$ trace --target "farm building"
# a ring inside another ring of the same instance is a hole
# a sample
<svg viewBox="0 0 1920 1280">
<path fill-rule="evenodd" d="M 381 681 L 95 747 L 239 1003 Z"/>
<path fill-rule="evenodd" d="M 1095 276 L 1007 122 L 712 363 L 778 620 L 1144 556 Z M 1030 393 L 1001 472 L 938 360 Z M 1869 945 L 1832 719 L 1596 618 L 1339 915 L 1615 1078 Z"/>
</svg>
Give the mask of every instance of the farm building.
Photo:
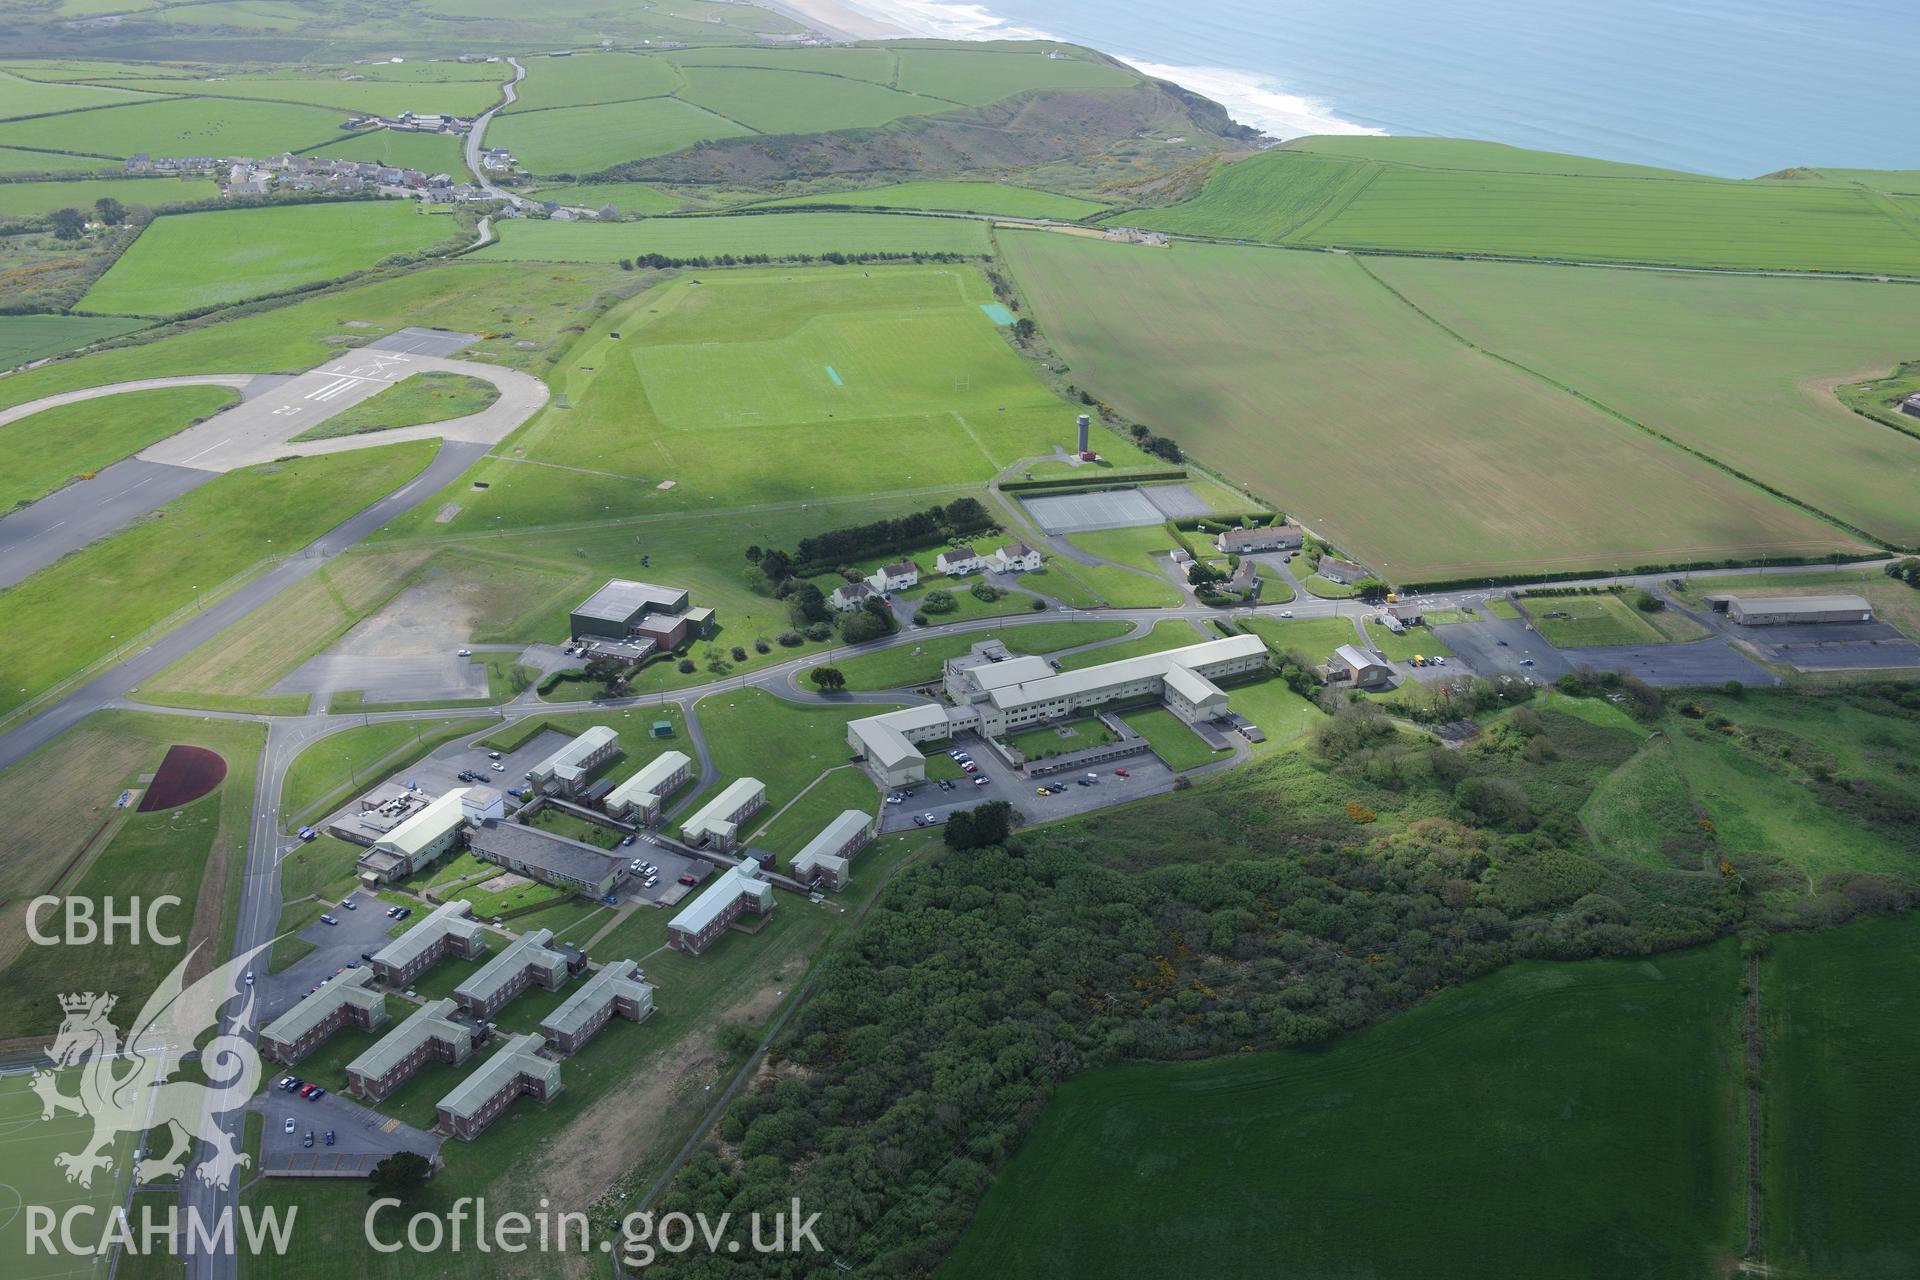
<svg viewBox="0 0 1920 1280">
<path fill-rule="evenodd" d="M 542 883 L 562 887 L 596 899 L 611 893 L 628 863 L 617 856 L 592 845 L 504 819 L 469 828 L 468 844 L 475 856 Z"/>
<path fill-rule="evenodd" d="M 1910 394 L 1903 398 L 1899 406 L 1902 413 L 1909 416 L 1920 417 L 1920 392 Z"/>
<path fill-rule="evenodd" d="M 757 931 L 771 915 L 774 905 L 774 892 L 771 884 L 762 878 L 756 865 L 749 862 L 730 867 L 668 923 L 668 946 L 694 956 L 750 911 L 754 918 L 753 931 Z"/>
<path fill-rule="evenodd" d="M 1323 556 L 1316 569 L 1317 574 L 1327 581 L 1342 585 L 1349 585 L 1367 576 L 1367 571 L 1361 566 L 1353 562 L 1329 556 Z"/>
<path fill-rule="evenodd" d="M 883 594 L 908 589 L 918 584 L 920 576 L 918 566 L 909 559 L 881 567 L 864 580 L 875 592 Z"/>
<path fill-rule="evenodd" d="M 837 891 L 844 888 L 847 882 L 849 861 L 873 838 L 872 816 L 858 809 L 847 809 L 830 822 L 793 859 L 790 870 L 793 878 L 803 883 L 818 884 Z"/>
<path fill-rule="evenodd" d="M 603 806 L 608 815 L 621 820 L 650 824 L 658 819 L 662 802 L 688 780 L 691 774 L 691 759 L 681 751 L 669 750 L 661 754 L 619 785 L 607 796 Z"/>
<path fill-rule="evenodd" d="M 341 973 L 263 1029 L 259 1041 L 261 1052 L 283 1064 L 293 1066 L 343 1026 L 351 1025 L 367 1031 L 377 1030 L 388 1019 L 384 996 L 371 988 L 373 973 L 366 968 L 354 968 Z"/>
<path fill-rule="evenodd" d="M 686 612 L 689 597 L 685 590 L 624 579 L 611 579 L 571 612 L 571 634 L 576 638 L 601 638 L 624 640 L 634 635 L 639 624 L 651 614 L 677 616 Z"/>
<path fill-rule="evenodd" d="M 728 852 L 738 846 L 738 825 L 766 804 L 765 786 L 757 779 L 740 777 L 694 814 L 682 827 L 682 837 L 688 844 Z"/>
<path fill-rule="evenodd" d="M 1023 542 L 1016 542 L 998 547 L 987 558 L 987 566 L 997 572 L 1028 572 L 1040 569 L 1042 565 L 1042 558 L 1039 552 L 1029 547 Z"/>
<path fill-rule="evenodd" d="M 1267 649 L 1257 636 L 1239 635 L 1067 672 L 1057 672 L 1041 657 L 1007 655 L 991 641 L 945 664 L 945 687 L 953 706 L 917 706 L 849 722 L 847 742 L 886 786 L 924 779 L 924 760 L 911 744 L 947 738 L 967 729 L 992 738 L 1069 716 L 1106 703 L 1129 699 L 1158 699 L 1178 717 L 1191 723 L 1217 719 L 1228 713 L 1228 696 L 1213 680 L 1259 671 L 1267 666 Z"/>
<path fill-rule="evenodd" d="M 973 547 L 963 544 L 941 551 L 936 559 L 936 568 L 940 573 L 951 576 L 960 576 L 982 570 L 987 563 Z"/>
<path fill-rule="evenodd" d="M 406 878 L 434 864 L 460 845 L 464 824 L 500 816 L 504 802 L 500 793 L 489 787 L 456 789 L 437 798 L 378 841 L 356 861 L 359 878 L 368 883 L 387 883 Z"/>
<path fill-rule="evenodd" d="M 437 1104 L 438 1131 L 470 1141 L 479 1135 L 518 1097 L 530 1096 L 543 1103 L 549 1102 L 563 1090 L 559 1063 L 541 1056 L 542 1037 L 524 1033 L 513 1038 Z"/>
<path fill-rule="evenodd" d="M 536 792 L 572 796 L 581 793 L 594 770 L 613 758 L 619 749 L 617 732 L 608 726 L 593 726 L 538 764 L 528 774 L 528 780 Z"/>
<path fill-rule="evenodd" d="M 395 987 L 403 988 L 449 953 L 472 960 L 485 952 L 487 945 L 486 931 L 480 922 L 471 918 L 471 905 L 463 901 L 451 901 L 441 905 L 404 934 L 373 955 L 370 966 L 377 977 Z"/>
<path fill-rule="evenodd" d="M 877 597 L 877 590 L 867 581 L 845 583 L 829 594 L 828 601 L 833 609 L 847 613 L 862 608 L 868 601 Z"/>
<path fill-rule="evenodd" d="M 569 977 L 569 955 L 548 946 L 552 936 L 551 929 L 539 928 L 522 935 L 454 989 L 454 998 L 467 1013 L 480 1020 L 489 1020 L 503 1007 L 536 982 L 548 990 L 557 990 Z"/>
<path fill-rule="evenodd" d="M 430 1059 L 458 1066 L 472 1054 L 473 1030 L 453 1019 L 457 1007 L 452 999 L 438 999 L 427 1002 L 347 1066 L 348 1091 L 378 1102 L 388 1096 Z"/>
<path fill-rule="evenodd" d="M 633 960 L 623 959 L 603 966 L 551 1014 L 541 1021 L 540 1028 L 550 1046 L 557 1052 L 573 1054 L 583 1047 L 617 1014 L 636 1023 L 644 1021 L 654 1009 L 654 988 L 644 980 L 642 972 Z"/>
<path fill-rule="evenodd" d="M 1298 549 L 1302 543 L 1302 530 L 1296 525 L 1282 523 L 1266 527 L 1249 529 L 1241 528 L 1228 529 L 1214 538 L 1215 549 L 1224 554 L 1248 554 L 1273 551 Z"/>
<path fill-rule="evenodd" d="M 1373 687 L 1387 683 L 1392 677 L 1391 667 L 1376 655 L 1369 653 L 1350 644 L 1340 646 L 1331 657 L 1326 667 L 1326 676 L 1329 681 L 1350 683 L 1357 688 Z"/>
<path fill-rule="evenodd" d="M 1872 622 L 1873 616 L 1871 603 L 1857 595 L 1836 595 L 1761 597 L 1722 596 L 1709 598 L 1715 611 L 1724 612 L 1734 622 L 1748 626 L 1758 626 Z"/>
</svg>

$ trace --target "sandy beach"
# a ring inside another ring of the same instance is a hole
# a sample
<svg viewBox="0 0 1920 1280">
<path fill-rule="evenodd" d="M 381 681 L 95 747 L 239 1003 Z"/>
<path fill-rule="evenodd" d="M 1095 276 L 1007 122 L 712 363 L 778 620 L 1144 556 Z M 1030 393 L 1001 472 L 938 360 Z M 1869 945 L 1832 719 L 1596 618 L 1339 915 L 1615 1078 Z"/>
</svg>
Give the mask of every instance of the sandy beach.
<svg viewBox="0 0 1920 1280">
<path fill-rule="evenodd" d="M 912 34 L 906 28 L 872 17 L 836 0 L 755 0 L 760 6 L 778 12 L 831 38 L 846 40 L 884 39 Z"/>
</svg>

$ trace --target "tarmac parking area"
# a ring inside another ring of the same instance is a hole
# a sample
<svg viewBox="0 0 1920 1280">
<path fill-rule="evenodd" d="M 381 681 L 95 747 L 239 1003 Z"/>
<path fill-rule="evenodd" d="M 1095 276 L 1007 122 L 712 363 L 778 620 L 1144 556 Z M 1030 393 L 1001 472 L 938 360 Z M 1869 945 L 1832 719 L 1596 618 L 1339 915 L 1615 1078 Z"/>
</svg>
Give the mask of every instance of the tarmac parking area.
<svg viewBox="0 0 1920 1280">
<path fill-rule="evenodd" d="M 955 746 L 967 752 L 990 784 L 978 787 L 969 779 L 954 779 L 950 791 L 932 779 L 887 792 L 905 797 L 900 804 L 884 804 L 879 831 L 889 833 L 916 828 L 915 817 L 932 814 L 936 825 L 956 811 L 972 808 L 992 800 L 1006 800 L 1030 822 L 1049 821 L 1093 811 L 1148 795 L 1172 791 L 1174 773 L 1156 756 L 1144 753 L 1108 764 L 1045 778 L 1031 779 L 1002 761 L 992 747 L 968 733 L 955 740 Z M 1044 796 L 1035 793 L 1042 784 L 1063 787 L 1060 793 Z M 1099 782 L 1085 787 L 1077 784 L 1089 771 L 1098 774 Z M 1115 775 L 1115 767 L 1127 769 L 1129 777 Z"/>
</svg>

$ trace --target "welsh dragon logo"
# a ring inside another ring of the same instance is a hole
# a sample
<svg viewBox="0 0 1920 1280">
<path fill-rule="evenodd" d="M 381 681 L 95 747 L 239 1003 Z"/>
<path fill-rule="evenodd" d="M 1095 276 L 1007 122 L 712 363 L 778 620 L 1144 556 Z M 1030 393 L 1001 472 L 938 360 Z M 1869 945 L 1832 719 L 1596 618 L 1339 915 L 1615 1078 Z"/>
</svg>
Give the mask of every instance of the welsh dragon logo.
<svg viewBox="0 0 1920 1280">
<path fill-rule="evenodd" d="M 55 1067 L 37 1072 L 30 1083 L 43 1104 L 43 1121 L 65 1112 L 93 1120 L 92 1136 L 79 1151 L 62 1153 L 54 1159 L 69 1181 L 88 1188 L 96 1172 L 111 1165 L 114 1140 L 122 1133 L 148 1134 L 148 1150 L 133 1170 L 136 1183 L 183 1175 L 197 1140 L 213 1149 L 195 1171 L 210 1187 L 229 1188 L 236 1170 L 252 1163 L 220 1123 L 221 1117 L 242 1107 L 260 1085 L 259 1055 L 248 1036 L 255 1007 L 252 986 L 244 988 L 244 1003 L 232 1017 L 233 1032 L 215 1035 L 201 1051 L 200 1064 L 208 1083 L 169 1080 L 178 1058 L 219 1021 L 221 1007 L 237 994 L 236 980 L 266 948 L 262 947 L 235 958 L 183 989 L 184 975 L 198 948 L 170 973 L 140 1011 L 124 1041 L 110 1018 L 118 997 L 91 993 L 63 995 L 64 1022 L 47 1054 Z M 69 1096 L 58 1091 L 59 1080 L 76 1068 L 79 1072 L 79 1092 Z M 170 1132 L 172 1148 L 163 1158 L 153 1154 Z"/>
</svg>

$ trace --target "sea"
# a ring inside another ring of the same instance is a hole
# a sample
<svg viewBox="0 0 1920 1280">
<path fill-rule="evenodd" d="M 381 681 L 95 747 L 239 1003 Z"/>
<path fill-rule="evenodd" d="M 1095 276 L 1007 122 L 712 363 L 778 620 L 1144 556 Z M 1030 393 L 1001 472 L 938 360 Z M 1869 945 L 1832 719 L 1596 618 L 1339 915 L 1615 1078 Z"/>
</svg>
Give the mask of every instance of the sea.
<svg viewBox="0 0 1920 1280">
<path fill-rule="evenodd" d="M 985 5 L 934 0 L 853 0 L 853 7 L 919 34 L 954 39 L 1046 38 L 1090 46 L 1219 101 L 1240 121 L 1282 139 L 1310 133 L 1368 133 L 1467 137 L 1728 177 L 1752 177 L 1794 166 L 1920 169 L 1920 0 L 1175 0 L 991 0 Z"/>
</svg>

